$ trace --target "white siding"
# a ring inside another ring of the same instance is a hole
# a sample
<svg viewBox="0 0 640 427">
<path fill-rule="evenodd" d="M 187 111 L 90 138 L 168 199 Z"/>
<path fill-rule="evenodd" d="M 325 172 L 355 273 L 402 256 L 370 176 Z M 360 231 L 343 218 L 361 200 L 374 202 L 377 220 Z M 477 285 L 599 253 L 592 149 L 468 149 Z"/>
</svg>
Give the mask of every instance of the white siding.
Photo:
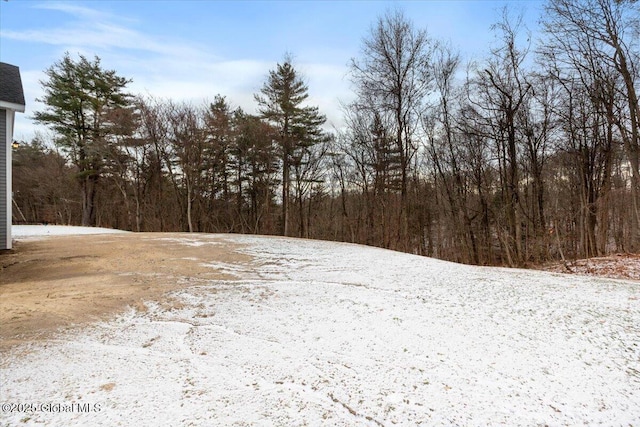
<svg viewBox="0 0 640 427">
<path fill-rule="evenodd" d="M 14 112 L 10 110 L 0 109 L 0 249 L 11 249 L 11 218 L 12 212 L 11 199 L 11 145 L 13 118 Z"/>
</svg>

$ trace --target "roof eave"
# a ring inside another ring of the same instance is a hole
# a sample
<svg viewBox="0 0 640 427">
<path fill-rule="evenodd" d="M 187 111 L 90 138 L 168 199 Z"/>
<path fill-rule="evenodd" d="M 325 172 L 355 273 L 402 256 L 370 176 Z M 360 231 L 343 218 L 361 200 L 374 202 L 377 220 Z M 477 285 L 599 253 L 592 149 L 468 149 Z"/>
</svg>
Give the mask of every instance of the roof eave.
<svg viewBox="0 0 640 427">
<path fill-rule="evenodd" d="M 18 112 L 25 112 L 25 105 L 14 103 L 3 101 L 0 100 L 0 108 L 12 110 Z"/>
</svg>

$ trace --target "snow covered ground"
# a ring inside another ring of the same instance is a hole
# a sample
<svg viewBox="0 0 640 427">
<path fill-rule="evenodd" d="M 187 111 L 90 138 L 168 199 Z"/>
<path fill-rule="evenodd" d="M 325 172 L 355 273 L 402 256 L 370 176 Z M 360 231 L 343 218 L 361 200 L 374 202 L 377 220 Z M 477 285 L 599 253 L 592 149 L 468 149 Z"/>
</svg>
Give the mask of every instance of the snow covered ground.
<svg viewBox="0 0 640 427">
<path fill-rule="evenodd" d="M 12 238 L 18 240 L 37 239 L 48 236 L 75 235 L 98 234 L 126 233 L 126 231 L 111 229 L 95 227 L 61 226 L 62 225 L 12 225 Z"/>
<path fill-rule="evenodd" d="M 640 425 L 640 287 L 638 283 L 519 270 L 470 267 L 363 246 L 304 240 L 222 235 L 197 235 L 180 240 L 184 245 L 202 246 L 201 263 L 235 274 L 239 280 L 207 282 L 167 295 L 173 304 L 147 303 L 148 311 L 128 311 L 112 321 L 60 335 L 49 341 L 22 346 L 2 355 L 0 379 L 1 425 L 94 426 L 250 426 L 511 425 Z M 241 243 L 255 259 L 251 264 L 223 264 L 207 258 L 207 244 Z M 31 404 L 35 410 L 19 412 L 15 404 Z"/>
</svg>

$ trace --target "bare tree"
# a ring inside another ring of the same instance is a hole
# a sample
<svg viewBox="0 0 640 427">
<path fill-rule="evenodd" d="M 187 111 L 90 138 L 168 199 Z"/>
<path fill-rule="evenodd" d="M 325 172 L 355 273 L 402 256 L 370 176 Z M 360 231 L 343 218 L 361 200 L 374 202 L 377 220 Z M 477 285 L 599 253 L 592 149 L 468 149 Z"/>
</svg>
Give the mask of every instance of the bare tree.
<svg viewBox="0 0 640 427">
<path fill-rule="evenodd" d="M 452 220 L 448 232 L 455 236 L 452 242 L 456 247 L 454 251 L 459 261 L 478 264 L 479 258 L 476 237 L 469 208 L 468 196 L 469 188 L 465 170 L 465 147 L 456 128 L 456 104 L 454 100 L 457 94 L 455 88 L 455 76 L 460 64 L 460 56 L 449 47 L 443 44 L 439 44 L 435 52 L 433 63 L 433 75 L 438 99 L 430 113 L 425 115 L 423 122 L 427 137 L 427 144 L 426 148 L 438 183 L 437 187 L 441 189 L 447 205 L 447 216 Z"/>
<path fill-rule="evenodd" d="M 544 53 L 553 60 L 561 71 L 585 78 L 588 73 L 590 81 L 601 80 L 603 76 L 610 77 L 608 72 L 603 74 L 603 70 L 610 69 L 620 78 L 613 76 L 616 99 L 623 99 L 624 103 L 619 103 L 611 118 L 615 124 L 623 142 L 631 174 L 631 197 L 632 201 L 629 250 L 636 251 L 640 249 L 640 106 L 638 102 L 638 88 L 640 72 L 640 56 L 638 48 L 640 37 L 640 3 L 630 0 L 550 0 L 546 7 L 544 25 L 547 37 L 544 48 Z"/>
<path fill-rule="evenodd" d="M 392 127 L 389 131 L 393 136 L 393 142 L 397 148 L 400 177 L 400 204 L 397 240 L 406 250 L 408 233 L 407 208 L 407 198 L 411 164 L 418 148 L 418 144 L 415 137 L 424 100 L 430 89 L 429 61 L 432 48 L 432 43 L 425 30 L 417 30 L 403 12 L 396 10 L 387 12 L 371 29 L 369 36 L 364 40 L 361 56 L 351 61 L 351 72 L 360 108 L 371 108 L 372 113 L 389 116 Z"/>
<path fill-rule="evenodd" d="M 519 169 L 519 159 L 518 116 L 533 88 L 530 82 L 523 64 L 528 52 L 528 47 L 524 49 L 519 48 L 516 43 L 521 24 L 521 17 L 512 22 L 505 8 L 502 20 L 493 27 L 501 37 L 499 46 L 492 51 L 492 55 L 485 68 L 478 70 L 473 83 L 474 93 L 470 101 L 484 117 L 495 146 L 501 180 L 502 196 L 507 233 L 501 234 L 505 257 L 510 265 L 521 265 L 524 261 L 523 237 L 521 223 L 522 219 L 520 185 L 521 173 Z"/>
</svg>

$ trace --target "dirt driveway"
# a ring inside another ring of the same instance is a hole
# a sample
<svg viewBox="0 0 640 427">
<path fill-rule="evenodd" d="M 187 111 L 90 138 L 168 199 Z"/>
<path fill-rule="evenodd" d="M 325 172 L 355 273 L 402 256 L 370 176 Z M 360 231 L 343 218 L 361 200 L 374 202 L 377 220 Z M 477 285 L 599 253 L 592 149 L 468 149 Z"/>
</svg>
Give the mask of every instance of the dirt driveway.
<svg viewBox="0 0 640 427">
<path fill-rule="evenodd" d="M 143 301 L 154 300 L 167 304 L 173 303 L 162 296 L 168 291 L 199 284 L 207 280 L 232 280 L 236 277 L 210 266 L 204 266 L 198 257 L 206 253 L 207 260 L 231 264 L 245 264 L 251 261 L 251 257 L 237 252 L 239 246 L 225 241 L 222 237 L 212 238 L 206 248 L 187 245 L 189 234 L 175 233 L 133 233 L 74 236 L 58 236 L 45 239 L 18 242 L 12 251 L 0 252 L 0 351 L 18 344 L 48 336 L 52 331 L 69 329 L 91 322 L 108 318 L 130 306 L 144 311 Z"/>
</svg>

